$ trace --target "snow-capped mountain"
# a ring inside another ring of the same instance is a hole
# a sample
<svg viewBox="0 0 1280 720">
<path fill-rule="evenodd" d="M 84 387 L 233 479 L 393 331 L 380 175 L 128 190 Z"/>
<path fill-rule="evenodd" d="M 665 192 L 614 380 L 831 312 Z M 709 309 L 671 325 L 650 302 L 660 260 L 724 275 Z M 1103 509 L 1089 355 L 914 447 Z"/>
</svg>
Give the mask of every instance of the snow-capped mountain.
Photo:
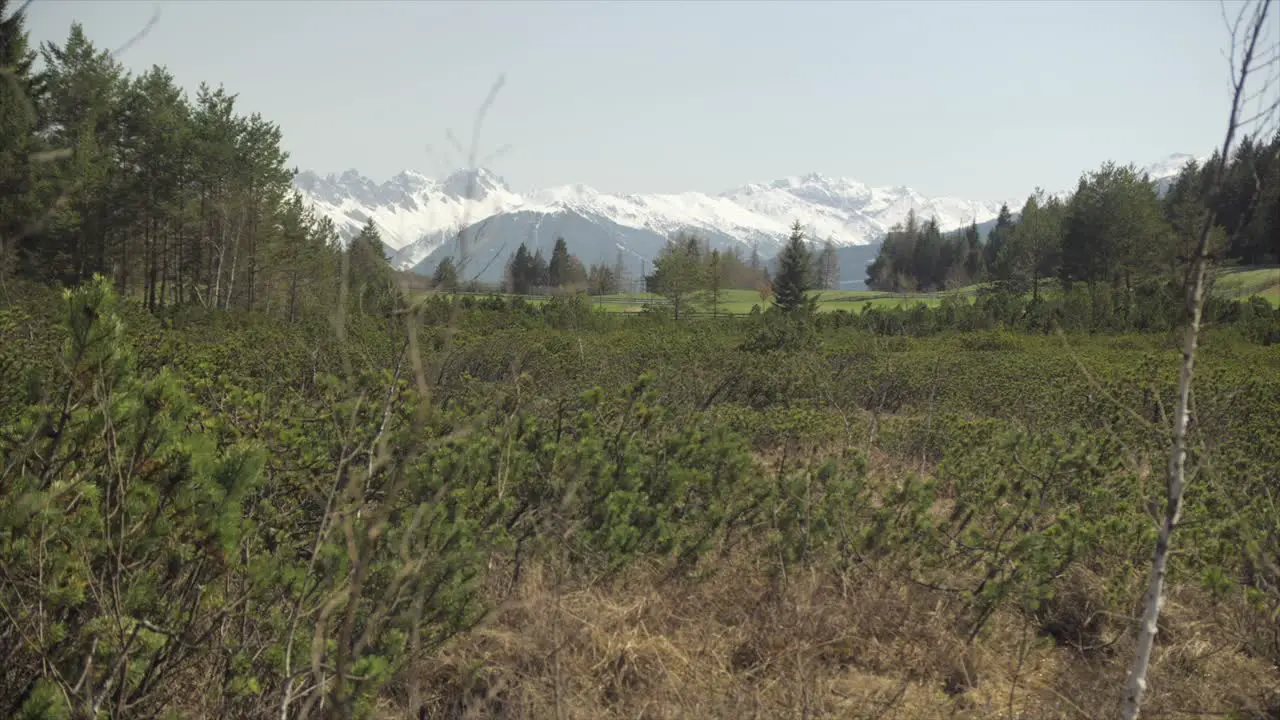
<svg viewBox="0 0 1280 720">
<path fill-rule="evenodd" d="M 522 206 L 526 200 L 509 190 L 503 179 L 483 169 L 456 172 L 442 181 L 436 181 L 414 171 L 403 171 L 380 185 L 352 169 L 338 175 L 321 176 L 309 171 L 297 174 L 294 184 L 318 212 L 332 219 L 344 240 L 353 237 L 371 218 L 378 228 L 385 244 L 397 252 L 391 261 L 398 267 L 411 267 L 442 243 L 473 223 L 496 214 Z"/>
<path fill-rule="evenodd" d="M 1194 161 L 1203 166 L 1210 156 L 1198 156 L 1182 153 L 1174 153 L 1159 161 L 1151 164 L 1141 169 L 1153 180 L 1162 180 L 1176 177 L 1188 163 Z"/>
<path fill-rule="evenodd" d="M 302 172 L 294 183 L 318 211 L 334 220 L 343 238 L 351 238 L 371 218 L 378 227 L 395 266 L 429 274 L 443 257 L 457 254 L 459 240 L 465 240 L 468 268 L 463 274 L 486 281 L 500 280 L 506 259 L 521 242 L 548 255 L 556 237 L 564 237 L 571 252 L 587 263 L 622 261 L 633 273 L 652 260 L 672 233 L 692 230 L 716 247 L 758 248 L 767 258 L 780 246 L 797 220 L 811 237 L 845 247 L 874 246 L 890 227 L 903 221 L 912 210 L 920 219 L 935 218 L 944 232 L 973 222 L 984 223 L 996 217 L 1002 202 L 927 197 L 908 187 L 872 187 L 857 181 L 814 173 L 743 186 L 715 195 L 696 193 L 608 195 L 581 184 L 517 193 L 492 171 L 459 171 L 441 181 L 407 170 L 380 184 L 351 169 L 337 176 Z M 1152 179 L 1168 183 L 1193 156 L 1178 153 L 1144 168 Z M 1007 201 L 1015 212 L 1021 205 L 1021 198 Z M 848 268 L 851 277 L 860 277 L 862 268 Z"/>
<path fill-rule="evenodd" d="M 1170 189 L 1183 169 L 1191 162 L 1195 162 L 1202 168 L 1211 156 L 1207 155 L 1197 156 L 1181 153 L 1175 153 L 1160 161 L 1147 166 L 1142 169 L 1156 185 L 1158 194 L 1162 196 Z"/>
<path fill-rule="evenodd" d="M 570 185 L 516 194 L 495 174 L 484 170 L 458 172 L 439 182 L 407 170 L 379 184 L 353 170 L 323 177 L 313 172 L 300 172 L 294 183 L 319 212 L 333 219 L 344 239 L 354 236 L 370 218 L 377 225 L 397 267 L 413 268 L 454 239 L 466 237 L 469 258 L 476 263 L 490 262 L 496 253 L 511 253 L 521 242 L 548 253 L 555 238 L 563 235 L 573 252 L 586 262 L 613 261 L 621 252 L 625 264 L 637 266 L 652 259 L 670 236 L 679 231 L 694 231 L 717 247 L 759 248 L 769 254 L 787 237 L 792 223 L 798 220 L 811 236 L 843 246 L 870 245 L 913 209 L 920 218 L 936 217 L 944 231 L 995 217 L 1001 203 L 926 197 L 908 187 L 874 188 L 855 181 L 813 174 L 748 185 L 716 195 L 698 193 L 609 195 L 583 185 Z M 500 276 L 504 263 L 495 262 L 482 276 Z"/>
</svg>

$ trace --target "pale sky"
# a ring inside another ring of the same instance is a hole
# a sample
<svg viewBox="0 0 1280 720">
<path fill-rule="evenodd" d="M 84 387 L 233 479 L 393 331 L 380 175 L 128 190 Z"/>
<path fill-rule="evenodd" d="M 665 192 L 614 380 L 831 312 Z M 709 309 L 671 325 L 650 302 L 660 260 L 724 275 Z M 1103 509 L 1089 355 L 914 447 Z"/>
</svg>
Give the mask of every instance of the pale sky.
<svg viewBox="0 0 1280 720">
<path fill-rule="evenodd" d="M 1220 141 L 1228 102 L 1227 36 L 1218 2 L 1199 0 L 1075 0 L 1054 3 L 899 0 L 895 2 L 685 0 L 620 2 L 293 0 L 177 0 L 168 2 L 37 0 L 28 9 L 32 40 L 62 42 L 75 19 L 98 46 L 113 49 L 141 30 L 157 7 L 161 15 L 153 30 L 119 58 L 132 71 L 164 64 L 192 93 L 202 80 L 239 94 L 242 112 L 257 111 L 280 125 L 294 165 L 324 173 L 354 168 L 379 181 L 405 168 L 438 177 L 465 164 L 446 140 L 449 129 L 466 143 L 475 113 L 499 74 L 506 76 L 480 138 L 483 150 L 510 149 L 488 165 L 518 191 L 581 182 L 606 192 L 718 192 L 741 185 L 812 172 L 848 177 L 876 186 L 908 185 L 928 195 L 997 200 L 1025 196 L 1036 184 L 1054 190 L 1073 186 L 1080 173 L 1109 159 L 1145 165 L 1175 152 L 1206 154 Z"/>
</svg>

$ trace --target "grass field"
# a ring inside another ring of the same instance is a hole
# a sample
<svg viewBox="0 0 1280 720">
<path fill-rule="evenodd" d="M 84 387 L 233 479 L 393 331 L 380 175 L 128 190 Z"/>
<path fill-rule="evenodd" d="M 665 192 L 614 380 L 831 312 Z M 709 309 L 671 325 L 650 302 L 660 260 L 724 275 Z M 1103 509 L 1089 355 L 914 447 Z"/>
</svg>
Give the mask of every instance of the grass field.
<svg viewBox="0 0 1280 720">
<path fill-rule="evenodd" d="M 812 293 L 817 296 L 819 309 L 823 311 L 842 309 L 857 311 L 865 304 L 882 307 L 891 307 L 918 302 L 934 305 L 939 302 L 940 294 L 897 294 L 874 291 L 825 290 Z M 602 309 L 612 312 L 639 312 L 648 304 L 667 304 L 667 299 L 660 295 L 645 293 L 624 293 L 613 295 L 598 296 L 593 299 Z M 729 290 L 723 292 L 716 311 L 726 314 L 748 314 L 756 304 L 766 309 L 770 301 L 760 297 L 758 292 L 746 290 Z M 710 304 L 704 300 L 697 300 L 690 305 L 694 312 L 711 312 Z"/>
<path fill-rule="evenodd" d="M 1227 268 L 1219 270 L 1214 285 L 1214 291 L 1226 297 L 1239 298 L 1258 296 L 1266 298 L 1274 304 L 1280 304 L 1280 264 L 1275 266 L 1259 267 Z"/>
<path fill-rule="evenodd" d="M 974 296 L 981 286 L 973 285 L 937 293 L 896 293 L 868 290 L 816 290 L 819 311 L 845 310 L 858 313 L 864 306 L 892 308 L 922 303 L 935 307 L 945 296 Z M 1226 268 L 1218 270 L 1214 285 L 1214 293 L 1237 300 L 1258 295 L 1280 306 L 1280 266 Z M 596 306 L 607 312 L 634 313 L 643 311 L 646 305 L 664 305 L 670 303 L 664 296 L 650 293 L 620 293 L 591 297 Z M 728 315 L 749 314 L 754 306 L 768 307 L 770 300 L 761 298 L 758 292 L 751 290 L 727 290 L 722 292 L 716 312 Z M 713 312 L 705 298 L 691 300 L 688 306 L 690 313 L 705 314 Z M 1053 294 L 1056 281 L 1047 281 L 1048 287 L 1042 286 L 1041 294 Z M 531 303 L 546 302 L 546 296 L 524 296 Z"/>
</svg>

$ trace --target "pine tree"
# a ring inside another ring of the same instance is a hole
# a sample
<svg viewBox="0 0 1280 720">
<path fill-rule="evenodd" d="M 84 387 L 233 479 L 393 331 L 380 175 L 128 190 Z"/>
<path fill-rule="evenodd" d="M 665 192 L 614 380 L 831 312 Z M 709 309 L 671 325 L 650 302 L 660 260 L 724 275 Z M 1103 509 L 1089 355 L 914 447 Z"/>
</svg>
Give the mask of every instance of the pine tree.
<svg viewBox="0 0 1280 720">
<path fill-rule="evenodd" d="M 710 306 L 714 318 L 718 313 L 725 282 L 725 265 L 719 250 L 712 250 L 708 256 L 706 267 L 704 271 L 705 275 L 706 294 L 707 302 Z"/>
<path fill-rule="evenodd" d="M 73 23 L 64 45 L 42 44 L 43 75 L 49 87 L 40 112 L 49 125 L 45 129 L 46 140 L 54 147 L 70 149 L 72 157 L 52 168 L 52 185 L 64 200 L 40 233 L 23 238 L 22 253 L 29 261 L 28 268 L 38 277 L 74 285 L 98 272 L 107 272 L 111 246 L 122 237 L 118 223 L 123 217 L 122 210 L 110 195 L 113 181 L 121 169 L 115 146 L 120 135 L 115 126 L 124 84 L 124 71 L 108 52 L 97 49 L 88 39 L 79 23 Z"/>
<path fill-rule="evenodd" d="M 1076 280 L 1091 284 L 1105 282 L 1124 287 L 1126 295 L 1131 288 L 1133 276 L 1147 273 L 1158 267 L 1159 261 L 1172 239 L 1153 185 L 1132 166 L 1121 167 L 1107 162 L 1098 171 L 1086 174 L 1071 201 L 1066 225 L 1062 237 L 1060 274 L 1066 286 Z"/>
<path fill-rule="evenodd" d="M 508 267 L 507 273 L 509 291 L 518 295 L 525 295 L 529 294 L 534 283 L 533 271 L 534 267 L 533 258 L 525 244 L 521 243 L 517 249 Z"/>
<path fill-rule="evenodd" d="M 976 282 L 981 276 L 983 272 L 983 249 L 980 234 L 976 222 L 971 222 L 970 226 L 964 231 L 964 258 L 965 284 Z"/>
<path fill-rule="evenodd" d="M 918 291 L 928 291 L 942 289 L 946 275 L 946 268 L 944 260 L 944 241 L 935 217 L 931 217 L 922 227 L 915 244 L 911 267 L 911 273 Z"/>
<path fill-rule="evenodd" d="M 39 205 L 36 193 L 36 176 L 32 156 L 39 147 L 35 134 L 38 118 L 39 88 L 32 73 L 35 54 L 28 46 L 28 35 L 25 29 L 25 15 L 20 9 L 10 14 L 7 0 L 0 0 L 0 68 L 6 73 L 0 79 L 0 278 L 19 269 L 18 255 L 18 241 L 37 214 Z"/>
<path fill-rule="evenodd" d="M 652 290 L 666 297 L 671 301 L 676 319 L 680 319 L 684 312 L 688 298 L 702 288 L 705 278 L 704 269 L 697 254 L 698 242 L 695 236 L 681 234 L 668 241 L 666 245 L 654 262 L 654 272 L 649 283 Z"/>
<path fill-rule="evenodd" d="M 792 227 L 790 236 L 779 257 L 779 265 L 777 274 L 772 283 L 774 305 L 787 313 L 809 307 L 811 303 L 805 296 L 811 284 L 809 251 L 805 243 L 805 235 L 802 227 L 797 220 Z"/>
<path fill-rule="evenodd" d="M 394 286 L 391 267 L 384 253 L 381 237 L 373 221 L 369 220 L 358 235 L 352 240 L 348 250 L 348 270 L 347 274 L 348 296 L 354 303 L 354 309 L 358 312 L 383 315 L 387 314 L 393 306 Z"/>
<path fill-rule="evenodd" d="M 529 270 L 529 288 L 541 290 L 549 286 L 549 268 L 540 248 L 534 251 Z"/>
<path fill-rule="evenodd" d="M 451 292 L 456 291 L 458 284 L 458 274 L 454 263 L 452 257 L 445 257 L 439 263 L 433 273 L 432 280 L 432 288 L 438 291 Z"/>
<path fill-rule="evenodd" d="M 1013 231 L 1014 223 L 1011 213 L 1006 203 L 1001 205 L 994 228 L 989 231 L 984 249 L 983 258 L 984 265 L 988 268 L 994 268 L 1005 245 L 1009 240 Z"/>
<path fill-rule="evenodd" d="M 556 237 L 548 269 L 548 283 L 551 287 L 560 288 L 569 284 L 572 280 L 573 271 L 572 260 L 568 252 L 566 243 L 563 237 Z"/>
<path fill-rule="evenodd" d="M 617 251 L 614 265 L 612 271 L 614 282 L 615 292 L 621 292 L 626 278 L 626 268 L 625 268 L 623 251 L 619 248 Z"/>
<path fill-rule="evenodd" d="M 1020 218 L 1007 248 L 1009 271 L 1018 292 L 1023 292 L 1028 285 L 1032 289 L 1033 299 L 1039 299 L 1039 287 L 1041 279 L 1056 275 L 1062 234 L 1063 206 L 1056 198 L 1045 199 L 1044 191 L 1037 188 L 1024 205 Z"/>
</svg>

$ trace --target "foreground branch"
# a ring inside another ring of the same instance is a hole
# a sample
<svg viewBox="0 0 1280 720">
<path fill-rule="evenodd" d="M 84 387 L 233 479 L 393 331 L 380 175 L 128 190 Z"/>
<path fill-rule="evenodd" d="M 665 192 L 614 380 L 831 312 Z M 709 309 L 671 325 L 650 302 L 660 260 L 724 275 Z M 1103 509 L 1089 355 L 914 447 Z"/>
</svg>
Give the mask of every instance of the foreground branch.
<svg viewBox="0 0 1280 720">
<path fill-rule="evenodd" d="M 1162 604 L 1172 537 L 1180 519 L 1183 495 L 1186 485 L 1187 433 L 1194 365 L 1203 310 L 1208 259 L 1208 239 L 1215 220 L 1214 213 L 1208 213 L 1199 231 L 1186 298 L 1189 321 L 1185 332 L 1179 381 L 1177 405 L 1173 417 L 1173 438 L 1169 461 L 1165 514 L 1159 530 L 1135 653 L 1124 695 L 1122 717 L 1126 720 L 1135 720 L 1139 715 Z M 1256 0 L 1243 9 L 1231 31 L 1231 46 L 1233 98 L 1225 137 L 1209 191 L 1212 196 L 1221 190 L 1235 134 L 1244 124 L 1239 116 L 1248 97 L 1244 91 L 1251 71 L 1256 69 L 1255 62 L 1259 39 L 1265 26 L 1272 0 Z M 1239 66 L 1233 61 L 1242 48 L 1238 31 L 1242 26 L 1246 36 Z M 1251 16 L 1246 24 L 1242 23 L 1247 13 Z"/>
</svg>

